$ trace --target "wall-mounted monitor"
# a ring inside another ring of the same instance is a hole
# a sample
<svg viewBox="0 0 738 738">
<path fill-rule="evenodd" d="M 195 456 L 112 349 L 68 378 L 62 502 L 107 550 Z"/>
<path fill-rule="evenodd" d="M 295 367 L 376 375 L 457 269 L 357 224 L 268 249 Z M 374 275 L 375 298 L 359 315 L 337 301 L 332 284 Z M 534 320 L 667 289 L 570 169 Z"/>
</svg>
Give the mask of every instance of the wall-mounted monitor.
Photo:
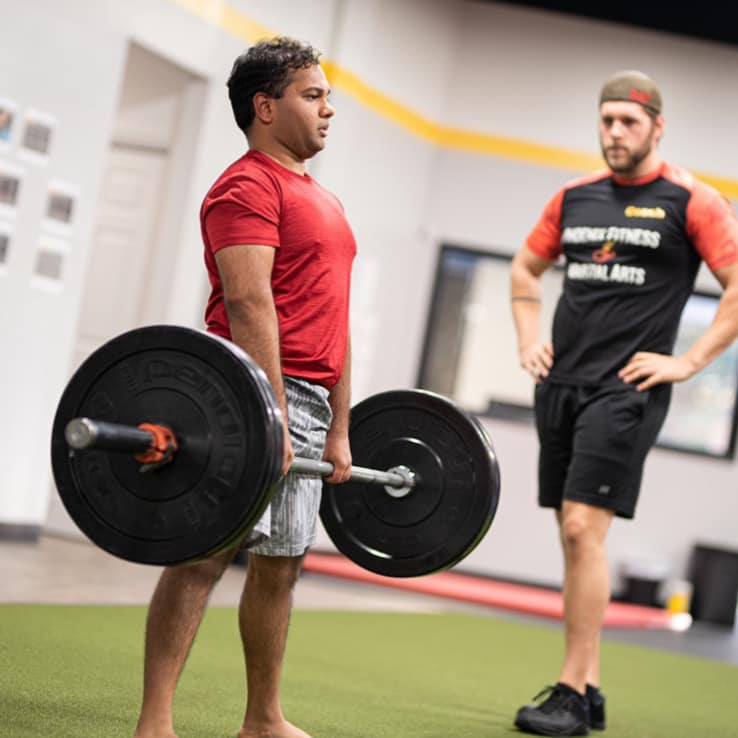
<svg viewBox="0 0 738 738">
<path fill-rule="evenodd" d="M 418 386 L 446 395 L 463 407 L 478 415 L 532 422 L 533 381 L 518 363 L 517 344 L 510 305 L 510 255 L 445 245 L 440 250 L 418 381 Z M 674 385 L 670 410 L 657 442 L 661 447 L 722 458 L 733 458 L 735 453 L 738 394 L 738 343 L 734 343 L 726 352 L 690 380 Z M 674 354 L 682 353 L 709 325 L 717 307 L 719 294 L 692 293 L 683 312 Z M 542 280 L 542 337 L 547 339 L 563 278 L 563 269 L 555 268 L 544 273 Z"/>
</svg>

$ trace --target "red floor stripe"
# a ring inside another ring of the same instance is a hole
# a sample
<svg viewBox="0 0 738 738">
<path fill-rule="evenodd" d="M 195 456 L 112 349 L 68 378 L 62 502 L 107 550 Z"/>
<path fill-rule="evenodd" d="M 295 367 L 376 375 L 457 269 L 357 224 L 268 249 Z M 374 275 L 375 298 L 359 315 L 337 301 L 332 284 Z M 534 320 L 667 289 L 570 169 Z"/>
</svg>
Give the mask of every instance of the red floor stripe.
<svg viewBox="0 0 738 738">
<path fill-rule="evenodd" d="M 342 556 L 330 554 L 310 553 L 306 558 L 304 569 L 316 573 L 414 592 L 452 599 L 556 619 L 562 619 L 563 607 L 561 592 L 504 582 L 452 572 L 440 572 L 427 577 L 409 578 L 386 577 L 365 570 Z M 605 618 L 605 627 L 618 628 L 671 628 L 671 616 L 664 610 L 632 604 L 611 602 L 608 607 Z"/>
</svg>

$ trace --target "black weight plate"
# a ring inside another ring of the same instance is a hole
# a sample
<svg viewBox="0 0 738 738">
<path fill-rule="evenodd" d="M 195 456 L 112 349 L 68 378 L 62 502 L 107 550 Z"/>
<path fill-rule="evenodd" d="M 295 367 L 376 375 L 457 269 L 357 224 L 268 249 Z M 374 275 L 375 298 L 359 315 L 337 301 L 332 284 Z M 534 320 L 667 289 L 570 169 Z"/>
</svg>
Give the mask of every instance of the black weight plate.
<svg viewBox="0 0 738 738">
<path fill-rule="evenodd" d="M 354 482 L 337 485 L 324 483 L 320 514 L 324 527 L 339 551 L 364 568 L 386 576 L 407 577 L 426 575 L 452 567 L 470 553 L 483 538 L 492 522 L 498 505 L 500 484 L 499 469 L 491 441 L 479 421 L 443 397 L 426 391 L 398 390 L 378 394 L 364 400 L 352 409 L 349 435 L 354 465 L 383 470 L 402 465 L 414 470 L 418 481 L 415 488 L 405 497 L 392 497 L 382 485 Z"/>
<path fill-rule="evenodd" d="M 54 477 L 62 502 L 77 525 L 96 545 L 121 558 L 141 563 L 161 565 L 197 561 L 227 548 L 242 538 L 259 519 L 280 476 L 282 455 L 281 415 L 265 374 L 247 355 L 231 343 L 202 331 L 176 326 L 159 325 L 136 329 L 118 336 L 91 354 L 74 374 L 63 393 L 53 422 L 51 455 Z M 137 426 L 141 422 L 160 423 L 172 428 L 180 446 L 172 462 L 145 474 L 131 455 L 97 450 L 72 451 L 65 442 L 64 429 L 74 416 Z"/>
</svg>

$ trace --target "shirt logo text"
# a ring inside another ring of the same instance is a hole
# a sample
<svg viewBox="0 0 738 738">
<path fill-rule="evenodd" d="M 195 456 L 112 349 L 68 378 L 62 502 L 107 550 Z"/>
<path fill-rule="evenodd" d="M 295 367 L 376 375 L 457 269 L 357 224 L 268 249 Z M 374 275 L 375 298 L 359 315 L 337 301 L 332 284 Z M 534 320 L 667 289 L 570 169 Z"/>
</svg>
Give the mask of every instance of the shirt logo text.
<svg viewBox="0 0 738 738">
<path fill-rule="evenodd" d="M 597 242 L 602 243 L 611 241 L 615 244 L 632 245 L 655 249 L 659 247 L 661 235 L 659 231 L 638 228 L 622 227 L 616 226 L 602 227 L 576 226 L 574 227 L 566 227 L 563 231 L 561 238 L 561 244 L 583 244 Z"/>
<path fill-rule="evenodd" d="M 627 218 L 634 218 L 657 219 L 662 220 L 666 218 L 666 213 L 664 209 L 660 207 L 639 207 L 631 205 L 625 208 L 624 213 Z"/>
</svg>

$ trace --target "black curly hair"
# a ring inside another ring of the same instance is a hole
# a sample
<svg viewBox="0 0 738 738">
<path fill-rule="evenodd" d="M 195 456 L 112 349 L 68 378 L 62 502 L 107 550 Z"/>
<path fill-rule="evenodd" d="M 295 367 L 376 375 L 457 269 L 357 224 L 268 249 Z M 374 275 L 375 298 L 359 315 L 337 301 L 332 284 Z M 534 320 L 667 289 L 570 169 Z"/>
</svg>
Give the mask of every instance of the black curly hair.
<svg viewBox="0 0 738 738">
<path fill-rule="evenodd" d="M 235 60 L 227 84 L 229 97 L 237 125 L 246 135 L 254 120 L 255 114 L 253 98 L 256 93 L 262 92 L 271 97 L 280 98 L 290 81 L 293 72 L 302 68 L 308 68 L 319 63 L 320 53 L 308 44 L 292 38 L 281 36 L 258 42 Z"/>
</svg>

